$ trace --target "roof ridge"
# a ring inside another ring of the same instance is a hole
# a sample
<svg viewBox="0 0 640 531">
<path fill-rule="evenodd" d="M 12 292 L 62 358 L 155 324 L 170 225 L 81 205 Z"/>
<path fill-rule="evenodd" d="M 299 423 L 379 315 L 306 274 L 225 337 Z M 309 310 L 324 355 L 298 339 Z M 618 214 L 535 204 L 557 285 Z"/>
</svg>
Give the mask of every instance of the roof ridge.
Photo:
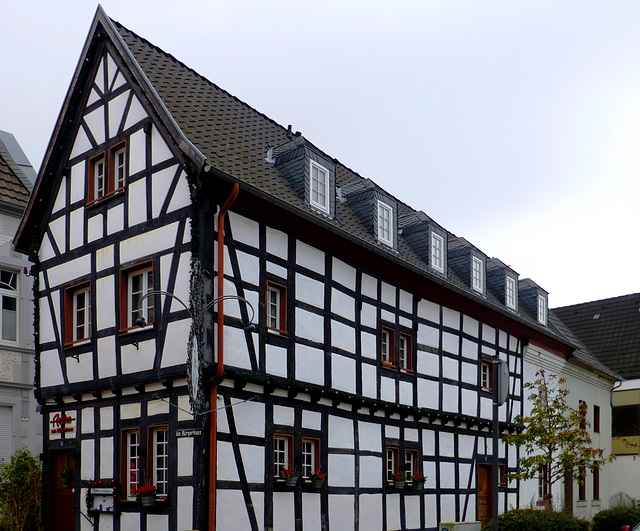
<svg viewBox="0 0 640 531">
<path fill-rule="evenodd" d="M 640 292 L 635 293 L 606 298 L 583 302 L 575 304 L 567 305 L 553 308 L 554 311 L 560 310 L 560 311 L 568 309 L 577 309 L 580 307 L 586 307 L 590 305 L 601 303 L 610 302 L 627 298 L 636 297 L 640 297 Z"/>
</svg>

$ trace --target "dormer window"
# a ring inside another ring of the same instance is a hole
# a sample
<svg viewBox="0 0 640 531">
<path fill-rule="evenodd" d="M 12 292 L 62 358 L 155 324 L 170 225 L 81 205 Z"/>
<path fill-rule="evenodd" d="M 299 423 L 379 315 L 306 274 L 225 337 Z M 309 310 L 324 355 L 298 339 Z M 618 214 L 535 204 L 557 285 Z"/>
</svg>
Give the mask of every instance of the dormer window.
<svg viewBox="0 0 640 531">
<path fill-rule="evenodd" d="M 330 210 L 329 195 L 329 182 L 330 184 L 329 172 L 327 169 L 313 161 L 310 161 L 310 205 L 328 214 Z"/>
<path fill-rule="evenodd" d="M 393 247 L 394 243 L 392 229 L 394 225 L 393 220 L 393 208 L 378 199 L 378 241 L 386 245 Z"/>
<path fill-rule="evenodd" d="M 541 295 L 538 295 L 537 304 L 537 319 L 539 323 L 546 326 L 547 322 L 547 298 Z"/>
<path fill-rule="evenodd" d="M 480 293 L 484 293 L 484 269 L 482 260 L 474 256 L 472 259 L 472 286 L 473 290 Z"/>
<path fill-rule="evenodd" d="M 443 237 L 438 234 L 431 232 L 431 264 L 433 268 L 440 273 L 444 273 L 444 241 Z"/>
<path fill-rule="evenodd" d="M 507 307 L 513 310 L 516 310 L 517 302 L 517 295 L 516 280 L 508 275 L 506 278 L 506 286 L 505 303 Z"/>
</svg>

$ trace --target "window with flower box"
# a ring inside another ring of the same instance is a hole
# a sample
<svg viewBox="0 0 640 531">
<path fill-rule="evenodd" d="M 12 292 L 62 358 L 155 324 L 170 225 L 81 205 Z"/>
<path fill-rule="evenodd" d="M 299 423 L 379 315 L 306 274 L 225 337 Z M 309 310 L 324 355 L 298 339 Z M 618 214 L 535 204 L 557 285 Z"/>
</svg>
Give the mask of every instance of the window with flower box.
<svg viewBox="0 0 640 531">
<path fill-rule="evenodd" d="M 274 434 L 273 443 L 273 472 L 274 478 L 281 478 L 284 470 L 288 470 L 293 468 L 293 436 L 282 434 Z"/>
<path fill-rule="evenodd" d="M 168 493 L 168 465 L 169 461 L 168 428 L 166 425 L 159 427 L 154 427 L 150 429 L 150 439 L 152 446 L 152 450 L 150 458 L 152 462 L 150 468 L 152 472 L 153 485 L 157 487 L 157 495 L 165 497 Z"/>
<path fill-rule="evenodd" d="M 394 478 L 399 472 L 399 449 L 396 447 L 386 447 L 386 478 L 387 482 L 393 482 Z"/>
<path fill-rule="evenodd" d="M 304 437 L 302 439 L 302 466 L 301 473 L 303 480 L 308 481 L 310 480 L 314 473 L 320 469 L 320 443 L 319 439 Z"/>
<path fill-rule="evenodd" d="M 136 491 L 146 484 L 156 486 L 157 497 L 166 498 L 169 492 L 169 431 L 167 425 L 149 426 L 145 431 L 138 428 L 123 429 L 121 437 L 121 475 L 122 499 L 131 501 L 136 498 Z"/>
<path fill-rule="evenodd" d="M 419 473 L 419 468 L 418 451 L 414 449 L 405 449 L 404 470 L 407 483 L 413 483 L 413 477 Z"/>
<path fill-rule="evenodd" d="M 136 490 L 142 485 L 140 453 L 141 443 L 139 429 L 131 429 L 122 431 L 122 482 L 122 494 L 124 499 L 131 499 L 135 498 Z"/>
</svg>

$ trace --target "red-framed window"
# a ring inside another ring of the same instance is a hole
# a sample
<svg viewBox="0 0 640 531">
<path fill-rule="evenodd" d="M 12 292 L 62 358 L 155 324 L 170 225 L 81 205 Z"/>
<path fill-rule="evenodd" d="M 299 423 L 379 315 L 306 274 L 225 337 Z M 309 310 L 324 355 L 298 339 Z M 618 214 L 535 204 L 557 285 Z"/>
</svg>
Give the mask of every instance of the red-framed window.
<svg viewBox="0 0 640 531">
<path fill-rule="evenodd" d="M 64 315 L 64 328 L 65 336 L 64 341 L 67 346 L 78 344 L 88 341 L 91 336 L 91 283 L 87 281 L 76 285 L 69 287 L 64 290 L 64 302 L 65 306 Z"/>
<path fill-rule="evenodd" d="M 135 499 L 135 492 L 143 483 L 142 472 L 141 443 L 140 430 L 137 428 L 123 430 L 121 440 L 121 498 L 125 500 L 131 500 Z"/>
<path fill-rule="evenodd" d="M 385 454 L 385 464 L 386 478 L 387 482 L 393 482 L 395 475 L 399 473 L 399 448 L 395 447 L 386 447 Z"/>
<path fill-rule="evenodd" d="M 492 362 L 483 360 L 481 363 L 480 372 L 480 380 L 482 389 L 489 391 L 493 390 L 493 377 Z"/>
<path fill-rule="evenodd" d="M 269 281 L 267 281 L 266 288 L 266 299 L 265 303 L 266 309 L 266 320 L 267 328 L 282 334 L 287 334 L 287 291 L 285 286 Z"/>
<path fill-rule="evenodd" d="M 168 426 L 163 425 L 149 427 L 147 440 L 150 451 L 148 451 L 148 460 L 147 469 L 150 473 L 152 484 L 156 486 L 158 496 L 167 496 L 169 485 L 169 435 Z"/>
<path fill-rule="evenodd" d="M 380 340 L 381 362 L 383 366 L 390 367 L 394 367 L 396 362 L 395 357 L 395 332 L 392 328 L 386 327 L 382 327 Z"/>
<path fill-rule="evenodd" d="M 404 463 L 404 467 L 406 482 L 411 483 L 413 482 L 413 476 L 420 473 L 419 453 L 417 449 L 405 449 L 404 453 L 405 455 Z"/>
<path fill-rule="evenodd" d="M 126 141 L 123 141 L 90 159 L 87 170 L 87 179 L 88 201 L 91 202 L 98 201 L 115 193 L 125 187 L 128 174 L 127 151 L 127 146 Z"/>
<path fill-rule="evenodd" d="M 301 453 L 302 459 L 301 473 L 303 480 L 310 480 L 312 475 L 321 468 L 320 440 L 316 438 L 302 437 L 301 443 L 302 445 Z"/>
<path fill-rule="evenodd" d="M 398 352 L 398 364 L 401 369 L 409 372 L 413 370 L 412 361 L 412 340 L 411 336 L 405 333 L 399 333 Z"/>
<path fill-rule="evenodd" d="M 154 321 L 154 296 L 142 298 L 147 294 L 154 289 L 154 270 L 152 261 L 148 261 L 120 271 L 120 328 L 122 332 L 136 327 L 136 320 L 140 317 L 144 318 L 147 324 L 152 324 Z"/>
</svg>

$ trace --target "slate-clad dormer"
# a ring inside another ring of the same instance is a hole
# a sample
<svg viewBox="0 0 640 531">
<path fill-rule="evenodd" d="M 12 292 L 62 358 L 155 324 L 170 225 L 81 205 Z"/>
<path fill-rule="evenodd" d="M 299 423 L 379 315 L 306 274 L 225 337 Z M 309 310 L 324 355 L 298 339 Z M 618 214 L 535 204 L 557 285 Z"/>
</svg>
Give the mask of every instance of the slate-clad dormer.
<svg viewBox="0 0 640 531">
<path fill-rule="evenodd" d="M 480 295 L 486 296 L 486 270 L 487 256 L 462 237 L 453 237 L 448 239 L 448 264 L 471 290 Z"/>
<path fill-rule="evenodd" d="M 308 145 L 303 136 L 298 134 L 292 140 L 275 148 L 268 156 L 267 160 L 274 161 L 276 166 L 290 183 L 299 197 L 303 198 L 308 205 L 315 210 L 329 217 L 333 218 L 335 210 L 335 184 L 336 166 L 333 160 L 321 154 Z"/>
<path fill-rule="evenodd" d="M 487 263 L 487 287 L 508 309 L 518 312 L 518 288 L 519 278 L 516 272 L 497 258 L 492 258 Z"/>
<path fill-rule="evenodd" d="M 406 241 L 410 244 L 418 256 L 434 271 L 441 274 L 446 275 L 447 267 L 447 232 L 439 226 L 421 210 L 401 217 L 398 221 L 398 227 Z"/>
<path fill-rule="evenodd" d="M 527 312 L 530 316 L 538 321 L 542 325 L 547 326 L 548 310 L 548 293 L 530 279 L 525 279 L 520 281 L 519 286 L 519 300 L 520 308 Z"/>
<path fill-rule="evenodd" d="M 397 246 L 398 223 L 397 214 L 398 209 L 397 200 L 380 189 L 370 179 L 363 179 L 362 181 L 342 187 L 339 192 L 341 197 L 361 219 L 363 223 L 374 235 L 378 243 L 396 250 Z"/>
</svg>

